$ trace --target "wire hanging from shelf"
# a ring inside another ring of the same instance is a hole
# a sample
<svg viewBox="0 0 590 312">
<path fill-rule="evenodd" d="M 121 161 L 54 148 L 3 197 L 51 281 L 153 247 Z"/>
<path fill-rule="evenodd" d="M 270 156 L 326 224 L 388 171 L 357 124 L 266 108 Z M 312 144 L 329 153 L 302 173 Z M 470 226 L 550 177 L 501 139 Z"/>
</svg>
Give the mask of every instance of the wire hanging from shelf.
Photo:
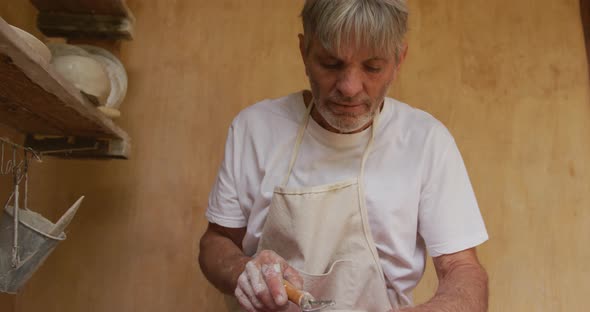
<svg viewBox="0 0 590 312">
<path fill-rule="evenodd" d="M 20 170 L 21 172 L 23 166 L 28 166 L 29 156 L 31 159 L 33 158 L 39 162 L 42 162 L 41 158 L 39 153 L 29 147 L 25 147 L 18 144 L 14 143 L 8 139 L 0 137 L 0 175 L 18 174 Z M 17 150 L 22 150 L 24 153 L 23 158 L 19 160 L 16 153 Z M 10 147 L 12 147 L 12 157 L 8 156 L 8 159 L 6 156 L 7 152 L 5 151 L 8 149 L 8 153 L 10 155 Z M 6 148 L 6 145 L 11 146 L 8 148 Z M 20 183 L 20 177 L 19 180 Z"/>
<path fill-rule="evenodd" d="M 34 158 L 40 162 L 41 160 L 38 153 L 32 149 L 15 143 L 5 138 L 0 138 L 0 175 L 12 175 L 13 184 L 14 188 L 9 198 L 4 206 L 4 210 L 13 199 L 14 203 L 14 230 L 13 237 L 12 260 L 12 264 L 14 268 L 18 267 L 20 265 L 21 261 L 19 253 L 19 234 L 18 230 L 19 226 L 19 186 L 24 178 L 24 190 L 23 205 L 25 210 L 28 210 L 28 180 L 29 158 Z M 10 157 L 10 150 L 9 153 L 8 159 L 5 163 L 6 153 L 6 145 L 11 146 L 12 152 L 12 157 Z M 22 150 L 23 154 L 22 159 L 18 159 L 17 154 L 17 150 Z"/>
</svg>

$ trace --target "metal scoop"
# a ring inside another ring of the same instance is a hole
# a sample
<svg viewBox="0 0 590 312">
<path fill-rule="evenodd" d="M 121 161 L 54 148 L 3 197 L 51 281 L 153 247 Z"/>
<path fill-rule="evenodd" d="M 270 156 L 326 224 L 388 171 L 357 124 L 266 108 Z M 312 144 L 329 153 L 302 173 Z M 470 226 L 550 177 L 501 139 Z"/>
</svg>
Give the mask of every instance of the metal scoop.
<svg viewBox="0 0 590 312">
<path fill-rule="evenodd" d="M 334 300 L 316 300 L 312 295 L 307 292 L 298 289 L 286 280 L 282 280 L 285 287 L 288 297 L 290 301 L 296 304 L 301 308 L 303 312 L 307 312 L 320 311 L 335 304 Z"/>
<path fill-rule="evenodd" d="M 300 306 L 303 312 L 321 311 L 322 310 L 328 307 L 335 305 L 335 302 L 332 300 L 316 300 L 312 297 L 309 299 L 302 299 Z"/>
</svg>

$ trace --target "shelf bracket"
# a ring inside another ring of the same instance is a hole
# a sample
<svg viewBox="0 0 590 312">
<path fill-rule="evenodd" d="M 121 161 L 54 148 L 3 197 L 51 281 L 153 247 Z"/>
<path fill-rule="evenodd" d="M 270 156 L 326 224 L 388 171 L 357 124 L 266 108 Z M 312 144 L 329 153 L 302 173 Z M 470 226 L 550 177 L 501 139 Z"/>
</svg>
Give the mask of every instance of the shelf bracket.
<svg viewBox="0 0 590 312">
<path fill-rule="evenodd" d="M 27 135 L 25 142 L 25 146 L 36 151 L 41 155 L 53 156 L 63 158 L 77 158 L 100 159 L 128 159 L 130 150 L 130 143 L 120 139 L 107 139 L 83 137 L 75 137 L 71 136 L 67 137 L 32 135 Z"/>
</svg>

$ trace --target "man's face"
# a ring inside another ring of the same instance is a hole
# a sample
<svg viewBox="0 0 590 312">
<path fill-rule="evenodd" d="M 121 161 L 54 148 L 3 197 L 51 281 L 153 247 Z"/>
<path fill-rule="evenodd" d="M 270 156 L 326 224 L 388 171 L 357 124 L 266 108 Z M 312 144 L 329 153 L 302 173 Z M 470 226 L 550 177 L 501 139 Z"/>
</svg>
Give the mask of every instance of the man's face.
<svg viewBox="0 0 590 312">
<path fill-rule="evenodd" d="M 325 49 L 317 39 L 313 39 L 307 52 L 303 45 L 303 36 L 300 34 L 300 47 L 315 102 L 315 111 L 311 113 L 315 120 L 328 130 L 341 133 L 351 133 L 361 131 L 369 126 L 373 118 L 380 108 L 388 89 L 395 78 L 400 64 L 406 54 L 404 50 L 397 63 L 393 55 L 387 55 L 378 51 L 372 51 L 367 46 L 357 49 L 343 45 L 338 54 Z"/>
</svg>

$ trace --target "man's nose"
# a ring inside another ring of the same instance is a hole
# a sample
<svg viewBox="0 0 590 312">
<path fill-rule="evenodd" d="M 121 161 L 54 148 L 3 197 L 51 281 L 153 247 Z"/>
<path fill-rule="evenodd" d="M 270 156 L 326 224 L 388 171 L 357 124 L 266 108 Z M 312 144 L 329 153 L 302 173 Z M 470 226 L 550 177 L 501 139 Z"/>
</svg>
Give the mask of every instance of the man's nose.
<svg viewBox="0 0 590 312">
<path fill-rule="evenodd" d="M 353 97 L 362 91 L 363 88 L 362 75 L 359 71 L 353 68 L 348 68 L 342 72 L 339 76 L 336 87 L 341 94 L 346 97 Z"/>
</svg>

